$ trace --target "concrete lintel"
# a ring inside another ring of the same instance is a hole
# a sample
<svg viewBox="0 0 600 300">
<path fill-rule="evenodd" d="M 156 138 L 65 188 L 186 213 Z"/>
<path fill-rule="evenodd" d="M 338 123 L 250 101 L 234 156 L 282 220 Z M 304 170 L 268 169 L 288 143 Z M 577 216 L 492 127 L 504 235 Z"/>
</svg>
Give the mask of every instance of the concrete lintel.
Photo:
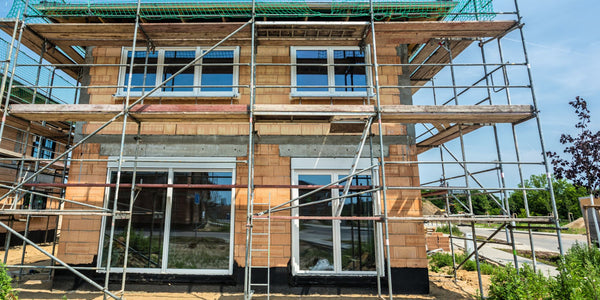
<svg viewBox="0 0 600 300">
<path fill-rule="evenodd" d="M 247 145 L 219 144 L 144 144 L 139 147 L 138 155 L 144 157 L 146 156 L 151 157 L 212 157 L 221 156 L 232 157 L 247 156 Z M 106 143 L 100 145 L 100 155 L 105 156 L 110 156 L 119 155 L 120 144 L 114 143 Z M 124 147 L 124 155 L 129 156 L 134 156 L 136 147 L 135 144 L 126 144 Z"/>
<path fill-rule="evenodd" d="M 283 144 L 279 146 L 279 155 L 282 157 L 324 157 L 347 158 L 351 158 L 355 156 L 357 145 L 325 145 L 327 144 L 313 145 Z M 373 157 L 380 157 L 380 149 L 379 145 L 373 145 Z M 361 157 L 366 158 L 370 157 L 370 152 L 367 145 L 361 154 Z M 384 146 L 384 156 L 389 156 L 389 150 L 388 146 Z"/>
</svg>

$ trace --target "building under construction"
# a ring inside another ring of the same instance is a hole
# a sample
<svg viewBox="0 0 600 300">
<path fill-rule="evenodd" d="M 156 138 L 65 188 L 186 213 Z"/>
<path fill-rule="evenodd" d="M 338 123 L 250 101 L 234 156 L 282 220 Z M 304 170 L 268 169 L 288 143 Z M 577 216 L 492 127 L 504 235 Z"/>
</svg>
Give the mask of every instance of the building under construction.
<svg viewBox="0 0 600 300">
<path fill-rule="evenodd" d="M 425 224 L 429 222 L 458 223 L 471 225 L 473 242 L 479 246 L 492 241 L 493 235 L 482 241 L 475 234 L 475 223 L 486 221 L 510 236 L 517 223 L 558 225 L 555 201 L 551 201 L 554 217 L 514 216 L 508 204 L 508 192 L 525 192 L 523 174 L 549 172 L 517 1 L 506 10 L 495 9 L 493 0 L 419 1 L 366 1 L 352 0 L 312 1 L 154 1 L 150 0 L 70 1 L 15 0 L 8 16 L 0 24 L 8 36 L 2 64 L 2 121 L 0 131 L 2 222 L 6 249 L 15 242 L 42 250 L 50 258 L 47 266 L 8 265 L 11 270 L 41 269 L 51 277 L 73 274 L 116 300 L 126 294 L 126 282 L 185 282 L 236 285 L 248 300 L 255 294 L 269 294 L 272 287 L 281 286 L 300 292 L 315 286 L 368 288 L 374 294 L 392 297 L 394 293 L 429 293 Z M 472 194 L 486 194 L 500 209 L 501 215 L 475 215 Z M 447 202 L 444 216 L 423 216 L 422 197 L 442 197 Z M 533 159 L 521 159 L 518 134 L 524 128 L 539 154 Z M 510 35 L 511 48 L 503 52 L 502 40 Z M 40 248 L 39 242 L 51 242 L 52 248 Z M 479 260 L 477 246 L 470 255 Z"/>
</svg>

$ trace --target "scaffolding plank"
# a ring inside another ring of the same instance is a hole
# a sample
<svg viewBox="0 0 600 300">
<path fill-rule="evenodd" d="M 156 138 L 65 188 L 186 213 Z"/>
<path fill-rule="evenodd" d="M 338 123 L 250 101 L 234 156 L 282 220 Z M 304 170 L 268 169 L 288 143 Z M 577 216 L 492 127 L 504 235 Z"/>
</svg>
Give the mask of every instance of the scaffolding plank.
<svg viewBox="0 0 600 300">
<path fill-rule="evenodd" d="M 385 105 L 381 107 L 382 121 L 388 123 L 438 123 L 442 122 L 467 124 L 496 123 L 510 123 L 521 122 L 533 117 L 533 108 L 528 105 L 460 105 L 456 106 L 406 105 Z M 222 122 L 241 121 L 246 122 L 248 117 L 248 106 L 239 104 L 213 105 L 147 104 L 135 106 L 130 110 L 130 114 L 141 121 L 161 122 L 177 120 Z M 254 112 L 258 120 L 267 121 L 289 120 L 322 122 L 323 121 L 339 120 L 345 117 L 353 118 L 367 117 L 376 113 L 376 107 L 367 105 L 305 105 L 291 104 L 287 105 L 265 104 L 254 105 Z M 28 120 L 65 121 L 107 121 L 122 111 L 123 105 L 65 104 L 13 104 L 10 108 L 10 114 Z"/>
<path fill-rule="evenodd" d="M 29 49 L 39 55 L 42 51 L 42 46 L 44 39 L 38 34 L 29 27 L 30 23 L 23 32 L 21 43 Z M 44 57 L 47 61 L 53 64 L 71 64 L 74 62 L 65 55 L 56 49 L 46 49 Z M 6 21 L 2 21 L 0 24 L 0 28 L 7 34 L 11 35 L 14 27 L 14 22 Z M 74 78 L 77 78 L 77 73 L 75 70 L 68 68 L 61 69 L 66 73 Z"/>
<path fill-rule="evenodd" d="M 413 21 L 409 22 L 376 22 L 376 32 L 392 42 L 400 40 L 404 43 L 422 43 L 432 38 L 461 37 L 483 37 L 496 36 L 514 26 L 514 21 L 472 21 L 450 22 L 426 21 Z M 133 35 L 133 23 L 53 23 L 51 24 L 29 24 L 30 30 L 34 31 L 51 42 L 74 46 L 130 46 Z M 197 23 L 146 23 L 142 25 L 144 31 L 156 46 L 172 46 L 175 41 L 180 46 L 197 46 L 197 42 L 215 42 L 221 40 L 223 36 L 233 31 L 244 23 L 238 22 L 229 22 L 223 23 L 207 22 Z M 299 25 L 294 25 L 294 30 L 300 30 L 308 35 L 287 35 L 283 37 L 267 37 L 266 34 L 257 36 L 259 40 L 263 39 L 267 40 L 285 38 L 279 42 L 287 41 L 291 43 L 298 40 L 313 40 L 324 27 L 348 28 L 354 33 L 339 35 L 333 34 L 324 36 L 327 40 L 334 41 L 338 38 L 345 40 L 362 40 L 362 34 L 361 25 L 342 25 L 335 23 L 328 25 L 320 21 L 310 25 L 310 21 Z M 250 42 L 250 31 L 248 27 L 232 38 L 232 42 L 236 40 Z M 259 26 L 263 33 L 278 25 Z M 144 35 L 139 35 L 139 42 L 144 41 Z"/>
<path fill-rule="evenodd" d="M 398 33 L 396 32 L 409 33 L 412 35 L 419 34 L 427 34 L 431 38 L 435 37 L 439 38 L 450 37 L 491 37 L 500 35 L 516 25 L 516 21 L 508 21 L 421 21 L 399 22 L 377 22 L 375 25 L 375 31 L 379 33 Z"/>
<path fill-rule="evenodd" d="M 152 105 L 136 105 L 130 111 L 130 115 L 141 121 L 164 122 L 168 122 L 181 120 L 194 121 L 202 121 L 202 119 L 209 121 L 220 120 L 224 122 L 241 121 L 247 121 L 248 111 L 247 105 L 168 105 L 154 104 Z M 63 121 L 108 121 L 123 110 L 123 106 L 118 104 L 112 105 L 105 105 L 59 104 L 55 105 L 49 104 L 27 104 L 25 105 L 12 105 L 10 109 L 12 115 L 30 120 Z"/>
<path fill-rule="evenodd" d="M 533 108 L 529 105 L 443 105 L 383 105 L 381 108 L 383 122 L 416 123 L 441 123 L 445 122 L 466 124 L 471 123 L 514 123 L 523 121 L 533 117 Z"/>
<path fill-rule="evenodd" d="M 440 46 L 439 41 L 431 40 L 426 45 L 415 57 L 411 62 L 411 64 L 439 64 L 437 65 L 432 65 L 410 66 L 411 78 L 411 84 L 417 87 L 413 89 L 413 94 L 419 90 L 418 86 L 423 86 L 428 82 L 441 70 L 450 63 L 450 58 L 448 50 L 445 48 Z M 452 53 L 453 58 L 455 58 L 473 42 L 469 40 L 461 40 L 459 41 L 451 41 L 449 49 Z"/>
<path fill-rule="evenodd" d="M 459 132 L 459 125 L 453 125 L 447 129 L 439 132 L 436 134 L 416 144 L 417 148 L 417 154 L 420 154 L 435 147 L 439 146 L 452 140 L 460 136 L 462 130 L 462 136 L 484 126 L 482 125 L 460 125 L 461 129 Z"/>
</svg>

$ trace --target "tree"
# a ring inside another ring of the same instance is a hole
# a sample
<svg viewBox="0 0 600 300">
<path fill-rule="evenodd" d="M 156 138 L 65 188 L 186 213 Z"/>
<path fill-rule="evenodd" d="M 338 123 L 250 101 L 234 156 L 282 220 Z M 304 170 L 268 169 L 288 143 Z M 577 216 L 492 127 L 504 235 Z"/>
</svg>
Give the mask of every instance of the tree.
<svg viewBox="0 0 600 300">
<path fill-rule="evenodd" d="M 586 196 L 587 192 L 585 188 L 577 187 L 570 183 L 565 179 L 553 180 L 553 185 L 559 218 L 564 220 L 568 219 L 568 214 L 572 213 L 574 218 L 579 218 L 581 214 L 577 198 Z M 549 215 L 552 211 L 550 196 L 548 190 L 530 190 L 526 193 L 529 206 L 530 214 L 534 216 L 544 216 Z M 516 212 L 521 216 L 525 216 L 525 210 L 523 192 L 517 191 L 509 195 L 509 201 L 511 212 Z M 547 177 L 544 175 L 532 175 L 529 179 L 525 180 L 525 188 L 545 188 L 548 186 Z M 520 183 L 518 187 L 523 187 Z"/>
<path fill-rule="evenodd" d="M 595 194 L 599 197 L 600 189 L 600 131 L 594 133 L 587 128 L 590 123 L 590 112 L 587 106 L 587 102 L 582 97 L 576 97 L 574 101 L 568 102 L 574 109 L 580 121 L 574 127 L 579 130 L 579 134 L 575 136 L 568 134 L 562 134 L 560 138 L 560 143 L 566 146 L 563 152 L 571 159 L 564 159 L 555 152 L 547 152 L 554 167 L 554 171 L 556 178 L 560 179 L 565 178 L 572 181 L 577 186 L 583 187 L 587 190 L 588 195 Z"/>
</svg>

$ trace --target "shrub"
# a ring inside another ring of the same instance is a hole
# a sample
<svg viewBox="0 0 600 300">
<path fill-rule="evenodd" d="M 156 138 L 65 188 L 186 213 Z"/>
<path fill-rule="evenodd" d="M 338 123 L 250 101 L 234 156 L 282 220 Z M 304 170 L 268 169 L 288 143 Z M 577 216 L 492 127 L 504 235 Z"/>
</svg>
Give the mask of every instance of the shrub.
<svg viewBox="0 0 600 300">
<path fill-rule="evenodd" d="M 559 261 L 559 270 L 562 270 L 556 278 L 556 283 L 552 288 L 553 293 L 556 298 L 567 299 L 598 299 L 600 296 L 600 250 L 576 243 L 566 254 L 563 261 Z"/>
<path fill-rule="evenodd" d="M 8 299 L 6 300 L 18 299 L 17 295 L 17 291 L 14 291 L 11 284 L 12 278 L 7 274 L 6 269 L 4 265 L 0 264 L 0 299 Z"/>
<path fill-rule="evenodd" d="M 453 265 L 452 258 L 451 254 L 447 253 L 436 252 L 438 253 L 434 253 L 431 257 L 431 264 L 436 267 L 441 268 L 447 266 L 451 266 Z"/>
<path fill-rule="evenodd" d="M 553 283 L 553 278 L 547 278 L 540 272 L 534 272 L 532 268 L 526 264 L 521 268 L 519 274 L 514 267 L 510 265 L 502 268 L 498 268 L 492 277 L 491 282 L 488 299 L 517 300 L 524 299 L 552 299 L 552 295 L 549 288 Z"/>
<path fill-rule="evenodd" d="M 489 299 L 600 299 L 600 251 L 596 248 L 589 248 L 584 245 L 577 244 L 568 251 L 563 260 L 559 260 L 559 274 L 555 277 L 547 278 L 539 272 L 534 272 L 530 266 L 524 265 L 518 275 L 516 270 L 511 266 L 497 269 L 492 277 L 489 295 Z"/>
</svg>

